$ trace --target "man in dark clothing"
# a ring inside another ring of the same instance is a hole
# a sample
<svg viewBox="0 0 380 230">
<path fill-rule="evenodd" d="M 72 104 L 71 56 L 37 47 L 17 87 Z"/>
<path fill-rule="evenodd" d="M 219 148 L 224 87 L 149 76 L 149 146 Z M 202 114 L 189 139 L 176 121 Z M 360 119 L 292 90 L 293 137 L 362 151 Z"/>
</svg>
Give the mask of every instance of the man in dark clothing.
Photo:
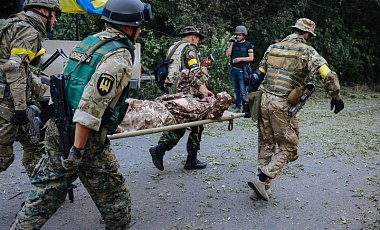
<svg viewBox="0 0 380 230">
<path fill-rule="evenodd" d="M 234 37 L 229 40 L 230 44 L 226 52 L 226 56 L 231 58 L 231 67 L 230 76 L 235 95 L 235 108 L 234 112 L 241 112 L 241 107 L 247 95 L 247 92 L 245 84 L 244 79 L 250 72 L 249 62 L 253 62 L 254 56 L 253 45 L 249 42 L 244 39 L 248 35 L 246 27 L 242 25 L 235 27 Z"/>
</svg>

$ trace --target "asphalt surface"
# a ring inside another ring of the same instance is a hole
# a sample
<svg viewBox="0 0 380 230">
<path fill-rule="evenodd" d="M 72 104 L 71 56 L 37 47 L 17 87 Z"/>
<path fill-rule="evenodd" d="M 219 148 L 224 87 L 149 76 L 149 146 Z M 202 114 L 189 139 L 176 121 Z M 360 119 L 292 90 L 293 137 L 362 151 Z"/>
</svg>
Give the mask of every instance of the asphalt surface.
<svg viewBox="0 0 380 230">
<path fill-rule="evenodd" d="M 252 201 L 249 197 L 251 189 L 246 185 L 256 170 L 257 138 L 257 129 L 252 121 L 242 118 L 235 120 L 233 131 L 227 131 L 228 122 L 210 124 L 206 126 L 199 159 L 208 162 L 207 169 L 196 171 L 185 171 L 183 166 L 186 155 L 185 149 L 187 134 L 174 149 L 166 154 L 164 160 L 165 170 L 161 172 L 152 165 L 148 149 L 158 141 L 159 134 L 155 134 L 111 141 L 121 166 L 121 170 L 129 185 L 132 198 L 132 216 L 131 229 L 288 229 L 380 229 L 380 144 L 380 94 L 372 94 L 367 97 L 347 96 L 346 109 L 341 113 L 336 115 L 328 111 L 329 102 L 327 98 L 319 96 L 309 102 L 300 116 L 301 132 L 300 157 L 297 161 L 290 163 L 274 181 L 272 194 L 269 202 L 261 201 Z M 77 179 L 75 193 L 75 202 L 70 204 L 68 199 L 42 229 L 104 229 L 100 214 L 82 184 Z M 28 193 L 30 186 L 26 173 L 21 164 L 21 147 L 15 144 L 16 160 L 7 171 L 0 174 L 0 229 L 7 229 Z"/>
</svg>

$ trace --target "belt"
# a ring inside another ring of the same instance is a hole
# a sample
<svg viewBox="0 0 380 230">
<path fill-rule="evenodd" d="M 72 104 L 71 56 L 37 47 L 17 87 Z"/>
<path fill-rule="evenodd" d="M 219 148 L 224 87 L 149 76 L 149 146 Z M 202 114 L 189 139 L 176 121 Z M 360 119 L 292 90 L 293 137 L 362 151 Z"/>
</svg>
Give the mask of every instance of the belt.
<svg viewBox="0 0 380 230">
<path fill-rule="evenodd" d="M 245 68 L 241 67 L 238 67 L 232 66 L 232 70 L 233 69 L 243 70 Z"/>
</svg>

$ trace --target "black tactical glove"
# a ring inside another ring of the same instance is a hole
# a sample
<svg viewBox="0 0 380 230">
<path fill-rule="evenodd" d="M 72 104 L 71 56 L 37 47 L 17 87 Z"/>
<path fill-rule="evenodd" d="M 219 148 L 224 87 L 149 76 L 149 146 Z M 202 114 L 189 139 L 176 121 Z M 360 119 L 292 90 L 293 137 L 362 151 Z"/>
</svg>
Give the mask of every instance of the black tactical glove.
<svg viewBox="0 0 380 230">
<path fill-rule="evenodd" d="M 69 155 L 66 159 L 63 159 L 63 157 L 61 157 L 61 163 L 63 167 L 64 168 L 69 171 L 69 170 L 73 170 L 77 168 L 80 164 L 82 159 L 83 151 L 83 149 L 79 149 L 74 146 L 72 146 L 70 150 Z"/>
<path fill-rule="evenodd" d="M 251 118 L 251 114 L 248 101 L 245 101 L 245 99 L 243 104 L 243 108 L 242 112 L 244 113 L 244 118 Z"/>
<path fill-rule="evenodd" d="M 338 100 L 331 100 L 331 110 L 333 110 L 335 106 L 335 108 L 334 113 L 336 114 L 340 112 L 340 111 L 344 109 L 344 102 L 340 99 Z"/>
<path fill-rule="evenodd" d="M 26 114 L 26 110 L 15 110 L 10 120 L 10 123 L 13 125 L 24 125 L 28 123 L 28 119 Z"/>
</svg>

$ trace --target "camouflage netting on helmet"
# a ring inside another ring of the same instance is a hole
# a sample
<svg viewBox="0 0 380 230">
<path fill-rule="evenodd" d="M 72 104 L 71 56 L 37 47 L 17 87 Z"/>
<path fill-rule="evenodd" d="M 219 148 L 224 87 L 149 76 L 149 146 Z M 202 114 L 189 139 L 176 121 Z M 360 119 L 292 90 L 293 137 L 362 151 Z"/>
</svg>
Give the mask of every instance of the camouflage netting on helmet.
<svg viewBox="0 0 380 230">
<path fill-rule="evenodd" d="M 29 10 L 32 8 L 39 7 L 43 7 L 54 10 L 60 12 L 62 11 L 61 7 L 58 0 L 25 0 L 25 1 L 23 6 L 25 11 Z"/>
</svg>

